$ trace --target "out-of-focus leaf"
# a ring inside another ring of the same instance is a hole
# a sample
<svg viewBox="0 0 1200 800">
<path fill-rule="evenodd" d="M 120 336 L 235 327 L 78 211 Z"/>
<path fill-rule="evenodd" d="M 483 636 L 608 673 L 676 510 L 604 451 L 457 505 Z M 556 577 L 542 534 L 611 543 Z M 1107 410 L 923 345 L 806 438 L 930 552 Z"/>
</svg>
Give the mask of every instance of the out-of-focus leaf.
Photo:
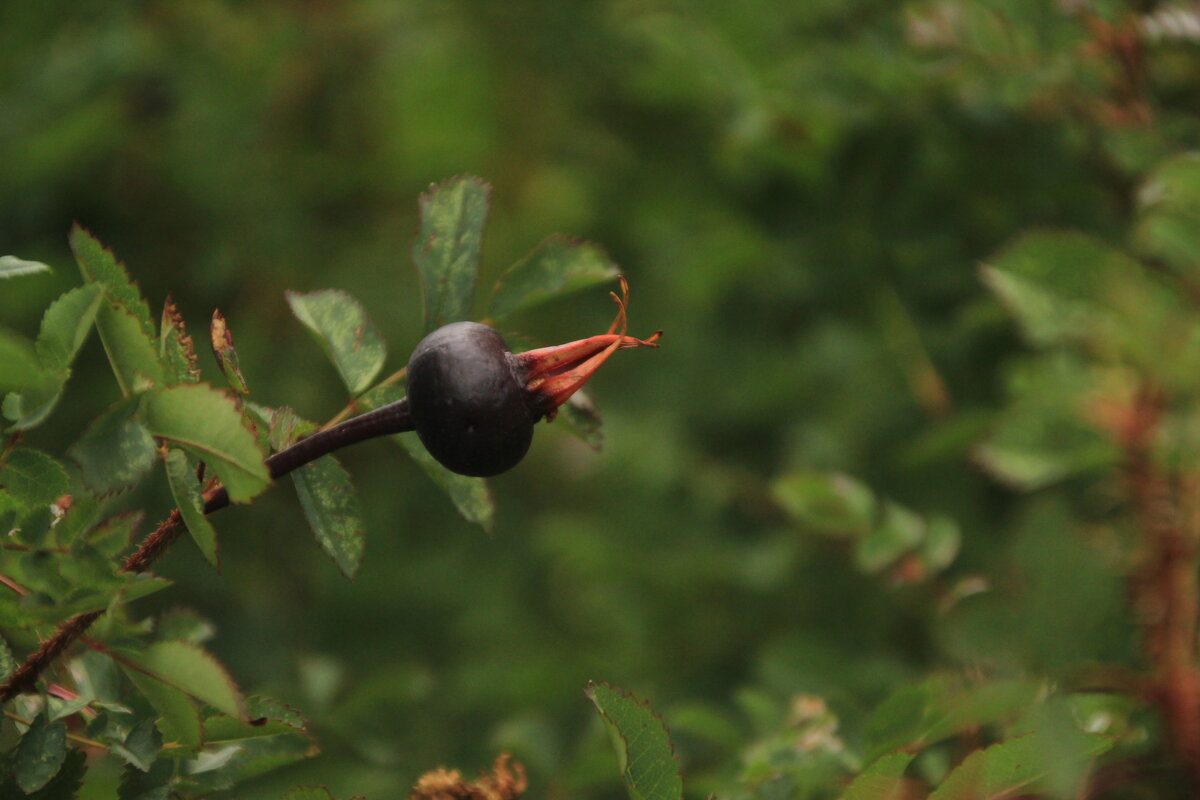
<svg viewBox="0 0 1200 800">
<path fill-rule="evenodd" d="M 174 764 L 172 759 L 161 759 L 156 762 L 148 772 L 143 772 L 131 766 L 126 768 L 118 788 L 118 800 L 167 800 L 171 797 L 176 781 L 174 777 Z"/>
<path fill-rule="evenodd" d="M 165 460 L 165 469 L 172 494 L 181 516 L 190 534 L 209 563 L 219 568 L 218 546 L 216 532 L 204 513 L 202 491 L 200 484 L 197 478 L 196 465 L 182 449 L 169 448 Z"/>
<path fill-rule="evenodd" d="M 603 683 L 589 682 L 586 692 L 608 727 L 617 752 L 621 771 L 631 800 L 679 800 L 682 796 L 682 779 L 666 727 L 649 706 L 630 695 Z"/>
<path fill-rule="evenodd" d="M 195 702 L 183 691 L 137 668 L 122 664 L 122 669 L 138 691 L 160 715 L 156 724 L 166 741 L 192 749 L 200 747 L 203 742 L 203 731 L 200 713 Z"/>
<path fill-rule="evenodd" d="M 233 336 L 221 312 L 217 308 L 212 315 L 210 330 L 210 339 L 213 353 L 219 368 L 224 375 L 228 384 L 235 392 L 244 395 L 249 393 L 248 385 L 240 369 L 240 362 L 235 348 Z"/>
<path fill-rule="evenodd" d="M 534 251 L 506 271 L 497 282 L 489 306 L 489 317 L 498 318 L 529 308 L 552 298 L 616 278 L 619 273 L 617 266 L 599 246 L 589 242 L 562 236 L 552 236 L 540 243 Z"/>
<path fill-rule="evenodd" d="M 243 781 L 316 754 L 316 750 L 309 738 L 301 734 L 289 734 L 246 740 L 203 752 L 185 766 L 190 779 L 195 782 L 201 791 L 218 791 L 231 788 Z"/>
<path fill-rule="evenodd" d="M 0 256 L 0 279 L 7 279 L 42 273 L 51 273 L 50 267 L 44 263 L 22 259 L 12 255 Z"/>
<path fill-rule="evenodd" d="M 78 797 L 87 769 L 85 753 L 79 749 L 68 748 L 66 755 L 61 766 L 53 777 L 39 790 L 26 794 L 19 787 L 11 769 L 6 769 L 9 765 L 0 760 L 0 795 L 5 797 L 24 798 L 31 800 L 74 800 Z"/>
<path fill-rule="evenodd" d="M 200 615 L 192 609 L 183 607 L 175 607 L 165 612 L 159 617 L 156 627 L 157 638 L 161 640 L 177 640 L 199 645 L 215 636 L 216 629 L 213 623 Z"/>
<path fill-rule="evenodd" d="M 594 450 L 598 451 L 602 449 L 603 443 L 602 418 L 599 410 L 585 390 L 578 390 L 566 402 L 558 408 L 558 414 L 554 421 L 565 425 L 567 429 Z"/>
<path fill-rule="evenodd" d="M 196 645 L 180 641 L 155 642 L 139 653 L 126 655 L 124 659 L 132 668 L 210 705 L 225 714 L 239 718 L 245 718 L 244 702 L 240 691 L 222 665 L 211 655 Z"/>
<path fill-rule="evenodd" d="M 913 759 L 914 754 L 900 751 L 887 754 L 877 759 L 863 771 L 857 775 L 841 796 L 841 800 L 903 800 L 908 796 L 905 790 L 904 772 Z"/>
<path fill-rule="evenodd" d="M 259 447 L 255 435 L 247 426 L 233 396 L 204 384 L 182 384 L 158 389 L 146 394 L 142 404 L 142 419 L 151 434 L 183 446 L 207 464 L 225 486 L 232 502 L 247 502 L 268 487 L 270 480 L 264 463 L 265 455 Z"/>
<path fill-rule="evenodd" d="M 153 719 L 145 719 L 132 729 L 121 743 L 116 742 L 110 743 L 110 750 L 121 757 L 129 764 L 144 772 L 148 772 L 155 761 L 162 748 L 162 737 Z"/>
<path fill-rule="evenodd" d="M 65 380 L 64 375 L 44 372 L 33 382 L 27 385 L 19 392 L 12 392 L 3 399 L 3 416 L 13 422 L 12 428 L 16 430 L 28 430 L 44 422 L 56 406 L 64 388 Z"/>
<path fill-rule="evenodd" d="M 1195 153 L 1185 153 L 1168 160 L 1156 168 L 1147 178 L 1138 193 L 1139 211 L 1134 237 L 1143 252 L 1161 259 L 1182 274 L 1194 276 L 1200 275 L 1200 157 Z"/>
<path fill-rule="evenodd" d="M 423 446 L 416 434 L 410 432 L 389 437 L 406 451 L 439 488 L 447 494 L 458 511 L 467 521 L 478 525 L 488 532 L 492 529 L 495 507 L 486 479 L 459 475 L 448 470 L 435 460 Z M 397 388 L 391 385 L 378 387 L 360 398 L 360 402 L 366 409 L 374 409 L 401 399 L 404 394 Z"/>
<path fill-rule="evenodd" d="M 67 452 L 80 467 L 84 483 L 93 494 L 104 495 L 123 490 L 136 485 L 155 462 L 156 445 L 149 431 L 135 416 L 140 403 L 140 397 L 131 397 L 117 402 L 107 410 L 86 429 L 81 437 Z"/>
<path fill-rule="evenodd" d="M 881 517 L 867 534 L 860 539 L 855 551 L 855 559 L 859 568 L 868 573 L 875 573 L 892 564 L 917 547 L 924 540 L 926 529 L 925 520 L 917 514 L 890 501 L 883 501 Z"/>
<path fill-rule="evenodd" d="M 1105 752 L 1113 746 L 1113 740 L 1076 731 L 1066 741 L 1058 730 L 1053 737 L 1037 732 L 1003 742 L 969 754 L 929 796 L 929 800 L 977 800 L 981 798 L 999 798 L 1038 793 L 1039 784 L 1056 768 L 1056 760 L 1086 761 Z"/>
<path fill-rule="evenodd" d="M 281 800 L 336 800 L 325 786 L 299 786 L 290 790 L 282 796 Z"/>
<path fill-rule="evenodd" d="M 287 407 L 282 407 L 275 410 L 271 417 L 268 439 L 271 446 L 276 451 L 285 449 L 297 440 L 313 433 L 318 428 L 315 424 L 301 418 L 291 409 Z"/>
<path fill-rule="evenodd" d="M 193 340 L 187 331 L 185 323 L 172 298 L 168 295 L 164 305 L 160 329 L 159 344 L 159 355 L 170 377 L 167 382 L 171 384 L 198 382 L 200 375 Z"/>
<path fill-rule="evenodd" d="M 13 498 L 30 508 L 51 505 L 58 497 L 70 491 L 70 478 L 64 467 L 52 457 L 34 448 L 21 447 L 10 452 L 0 464 L 0 485 L 4 486 Z"/>
<path fill-rule="evenodd" d="M 1120 455 L 1115 443 L 1089 422 L 1089 401 L 1101 397 L 1097 379 L 1084 365 L 1066 353 L 1054 353 L 1043 359 L 1030 362 L 1014 373 L 1010 381 L 1010 406 L 1001 416 L 998 426 L 974 451 L 975 460 L 992 475 L 1005 483 L 1027 490 L 1038 489 L 1075 475 L 1096 471 L 1115 464 Z M 1120 392 L 1111 384 L 1105 392 Z"/>
<path fill-rule="evenodd" d="M 96 548 L 99 552 L 111 558 L 122 552 L 125 548 L 129 546 L 145 518 L 144 512 L 138 511 L 115 515 L 96 526 L 87 535 L 86 540 L 88 544 Z"/>
<path fill-rule="evenodd" d="M 877 499 L 872 491 L 851 477 L 836 473 L 801 471 L 784 475 L 772 484 L 773 497 L 801 525 L 827 535 L 853 537 L 863 536 L 871 531 Z"/>
<path fill-rule="evenodd" d="M 468 319 L 479 266 L 482 237 L 490 202 L 490 186 L 480 179 L 472 176 L 460 176 L 434 185 L 419 198 L 421 226 L 411 254 L 421 277 L 424 302 L 425 330 L 429 331 L 448 323 Z"/>
<path fill-rule="evenodd" d="M 895 692 L 872 712 L 866 730 L 867 738 L 866 759 L 875 759 L 893 750 L 922 747 L 967 730 L 1004 719 L 1014 719 L 1035 702 L 1044 687 L 1033 681 L 997 680 L 974 686 L 966 686 L 950 677 L 936 676 L 915 685 L 902 688 Z"/>
<path fill-rule="evenodd" d="M 337 369 L 344 383 L 352 394 L 357 394 L 367 389 L 382 367 L 386 354 L 386 346 L 360 304 L 346 293 L 338 290 L 326 290 L 303 294 L 287 291 L 286 296 L 294 314 L 314 335 Z"/>
<path fill-rule="evenodd" d="M 7 642 L 0 636 L 0 683 L 19 666 L 18 665 Z"/>
<path fill-rule="evenodd" d="M 27 795 L 47 785 L 62 767 L 67 754 L 66 725 L 62 722 L 49 723 L 44 712 L 35 718 L 17 747 L 13 774 L 18 785 Z"/>
<path fill-rule="evenodd" d="M 6 390 L 23 388 L 42 379 L 44 375 L 33 347 L 25 338 L 0 328 L 0 389 Z"/>
<path fill-rule="evenodd" d="M 320 545 L 345 575 L 352 580 L 361 564 L 365 543 L 365 530 L 362 522 L 356 494 L 349 475 L 333 456 L 327 455 L 301 467 L 291 473 L 304 514 Z"/>
</svg>

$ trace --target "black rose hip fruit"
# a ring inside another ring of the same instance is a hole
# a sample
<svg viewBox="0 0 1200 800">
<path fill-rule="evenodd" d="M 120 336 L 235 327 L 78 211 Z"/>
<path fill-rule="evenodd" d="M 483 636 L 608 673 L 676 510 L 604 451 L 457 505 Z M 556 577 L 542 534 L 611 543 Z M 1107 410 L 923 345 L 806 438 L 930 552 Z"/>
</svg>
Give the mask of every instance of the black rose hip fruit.
<svg viewBox="0 0 1200 800">
<path fill-rule="evenodd" d="M 457 321 L 427 334 L 412 353 L 407 369 L 408 401 L 413 425 L 424 447 L 446 468 L 464 475 L 484 477 L 507 471 L 523 458 L 531 443 L 534 424 L 541 419 L 553 419 L 559 406 L 578 390 L 616 349 L 656 345 L 660 332 L 644 340 L 625 335 L 628 286 L 622 277 L 622 297 L 613 294 L 619 312 L 607 333 L 561 345 L 513 354 L 500 334 L 484 324 Z"/>
<path fill-rule="evenodd" d="M 424 338 L 413 352 L 408 365 L 408 397 L 415 428 L 425 448 L 448 469 L 465 475 L 490 476 L 508 470 L 523 458 L 532 439 L 535 416 L 525 399 L 525 389 L 517 374 L 515 360 L 503 338 L 493 328 L 474 322 L 457 322 L 441 327 Z"/>
</svg>

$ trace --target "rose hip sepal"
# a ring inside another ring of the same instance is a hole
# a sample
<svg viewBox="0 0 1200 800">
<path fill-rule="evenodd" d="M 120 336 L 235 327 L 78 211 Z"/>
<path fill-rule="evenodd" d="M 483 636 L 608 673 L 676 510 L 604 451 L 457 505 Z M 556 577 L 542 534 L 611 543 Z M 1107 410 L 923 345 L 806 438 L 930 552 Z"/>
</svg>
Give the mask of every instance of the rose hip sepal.
<svg viewBox="0 0 1200 800">
<path fill-rule="evenodd" d="M 507 471 L 524 457 L 531 443 L 534 423 L 542 419 L 553 420 L 559 406 L 578 390 L 616 350 L 638 347 L 656 347 L 661 331 L 644 340 L 625 335 L 628 286 L 622 277 L 622 296 L 612 295 L 619 309 L 607 333 L 564 344 L 513 354 L 501 335 L 487 325 L 470 322 L 451 323 L 430 333 L 418 345 L 410 358 L 407 375 L 409 403 L 414 426 L 424 446 L 444 467 L 464 475 L 484 477 Z"/>
</svg>

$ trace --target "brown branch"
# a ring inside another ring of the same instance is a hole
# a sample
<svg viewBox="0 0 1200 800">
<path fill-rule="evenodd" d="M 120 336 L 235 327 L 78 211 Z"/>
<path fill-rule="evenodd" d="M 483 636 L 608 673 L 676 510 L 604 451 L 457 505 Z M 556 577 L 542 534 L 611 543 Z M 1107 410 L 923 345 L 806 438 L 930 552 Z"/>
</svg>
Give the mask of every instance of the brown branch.
<svg viewBox="0 0 1200 800">
<path fill-rule="evenodd" d="M 1174 750 L 1187 772 L 1194 793 L 1200 795 L 1200 671 L 1196 663 L 1197 637 L 1197 608 L 1200 596 L 1197 580 L 1197 531 L 1195 513 L 1186 513 L 1181 499 L 1197 487 L 1173 485 L 1170 476 L 1155 462 L 1151 444 L 1161 413 L 1161 400 L 1150 392 L 1142 394 L 1132 414 L 1124 442 L 1130 494 L 1144 547 L 1144 559 L 1139 570 L 1132 575 L 1133 597 L 1143 631 L 1143 647 L 1152 672 L 1152 695 L 1165 719 Z"/>
<path fill-rule="evenodd" d="M 412 430 L 412 423 L 406 398 L 322 430 L 273 455 L 265 461 L 271 478 L 276 479 L 307 463 L 351 444 L 371 438 Z M 47 640 L 18 667 L 0 687 L 0 702 L 5 702 L 26 691 L 32 691 L 39 676 L 105 612 L 95 611 L 77 615 L 61 624 L 54 635 Z M 124 573 L 140 573 L 145 571 L 173 545 L 187 529 L 177 508 L 144 540 L 118 571 Z M 204 512 L 208 514 L 225 507 L 230 503 L 225 487 L 217 486 L 204 493 Z"/>
</svg>

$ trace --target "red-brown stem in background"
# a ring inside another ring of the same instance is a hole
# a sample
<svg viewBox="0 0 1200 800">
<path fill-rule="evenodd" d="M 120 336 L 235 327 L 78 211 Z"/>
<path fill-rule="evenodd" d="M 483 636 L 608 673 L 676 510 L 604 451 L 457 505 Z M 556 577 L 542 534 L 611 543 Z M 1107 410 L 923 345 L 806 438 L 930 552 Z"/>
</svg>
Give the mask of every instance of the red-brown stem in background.
<svg viewBox="0 0 1200 800">
<path fill-rule="evenodd" d="M 1151 442 L 1158 429 L 1162 402 L 1155 392 L 1144 392 L 1131 412 L 1123 437 L 1127 474 L 1134 513 L 1144 548 L 1143 562 L 1131 578 L 1136 613 L 1143 630 L 1145 656 L 1152 670 L 1153 697 L 1165 719 L 1174 749 L 1187 772 L 1195 794 L 1200 797 L 1200 670 L 1196 665 L 1198 588 L 1197 581 L 1197 509 L 1180 501 L 1197 489 L 1195 477 L 1173 480 L 1154 459 Z"/>
</svg>

